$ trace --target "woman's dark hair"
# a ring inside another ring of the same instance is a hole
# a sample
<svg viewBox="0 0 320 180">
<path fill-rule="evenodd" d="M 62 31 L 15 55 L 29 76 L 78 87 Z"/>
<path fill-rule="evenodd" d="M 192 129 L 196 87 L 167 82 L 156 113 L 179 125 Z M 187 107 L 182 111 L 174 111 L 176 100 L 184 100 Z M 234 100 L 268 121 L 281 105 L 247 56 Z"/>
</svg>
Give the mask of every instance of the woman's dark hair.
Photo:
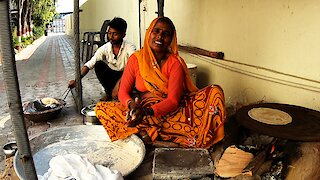
<svg viewBox="0 0 320 180">
<path fill-rule="evenodd" d="M 109 26 L 110 27 L 115 29 L 121 32 L 126 33 L 127 25 L 126 21 L 124 19 L 117 17 L 116 17 L 110 21 Z"/>
<path fill-rule="evenodd" d="M 172 31 L 172 34 L 175 30 L 175 27 L 173 23 L 170 18 L 162 16 L 161 18 L 160 16 L 157 22 L 160 22 L 167 23 L 170 27 Z"/>
</svg>

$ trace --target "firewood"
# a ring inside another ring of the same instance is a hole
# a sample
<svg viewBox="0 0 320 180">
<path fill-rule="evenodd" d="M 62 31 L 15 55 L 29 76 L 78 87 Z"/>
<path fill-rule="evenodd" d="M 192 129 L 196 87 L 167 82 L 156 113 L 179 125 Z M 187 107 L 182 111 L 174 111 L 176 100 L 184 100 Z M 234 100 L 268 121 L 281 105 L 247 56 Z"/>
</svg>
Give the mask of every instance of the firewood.
<svg viewBox="0 0 320 180">
<path fill-rule="evenodd" d="M 242 172 L 248 174 L 252 174 L 250 175 L 256 174 L 256 173 L 260 167 L 264 162 L 266 158 L 269 154 L 272 147 L 275 143 L 277 140 L 277 138 L 274 138 L 271 143 L 268 144 L 263 150 L 259 152 L 249 164 L 244 168 Z"/>
</svg>

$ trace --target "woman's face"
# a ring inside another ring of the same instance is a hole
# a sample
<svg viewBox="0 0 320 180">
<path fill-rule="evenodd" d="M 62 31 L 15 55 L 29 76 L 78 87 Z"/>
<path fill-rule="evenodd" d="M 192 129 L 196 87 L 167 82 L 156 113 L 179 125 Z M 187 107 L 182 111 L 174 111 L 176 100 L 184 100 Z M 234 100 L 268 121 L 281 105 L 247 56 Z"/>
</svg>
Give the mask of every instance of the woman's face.
<svg viewBox="0 0 320 180">
<path fill-rule="evenodd" d="M 148 42 L 150 47 L 154 54 L 155 53 L 162 53 L 168 51 L 168 47 L 169 47 L 172 40 L 173 34 L 173 32 L 168 23 L 160 21 L 158 21 L 154 27 L 152 31 Z"/>
</svg>

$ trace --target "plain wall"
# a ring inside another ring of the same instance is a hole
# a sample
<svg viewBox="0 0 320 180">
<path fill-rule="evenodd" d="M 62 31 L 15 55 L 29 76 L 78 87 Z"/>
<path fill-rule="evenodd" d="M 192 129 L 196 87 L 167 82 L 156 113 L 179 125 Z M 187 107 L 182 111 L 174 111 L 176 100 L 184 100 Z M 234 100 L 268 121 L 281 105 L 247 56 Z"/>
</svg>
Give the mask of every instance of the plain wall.
<svg viewBox="0 0 320 180">
<path fill-rule="evenodd" d="M 235 105 L 236 103 L 245 104 L 263 101 L 298 105 L 313 109 L 320 110 L 320 61 L 319 57 L 320 35 L 320 0 L 301 1 L 295 0 L 280 1 L 276 0 L 265 1 L 259 0 L 250 1 L 218 0 L 173 0 L 175 1 L 165 1 L 164 15 L 170 17 L 176 25 L 179 44 L 196 46 L 211 51 L 221 51 L 225 53 L 225 60 L 220 60 L 179 52 L 187 62 L 196 64 L 198 68 L 198 87 L 203 87 L 209 84 L 220 84 L 224 90 L 227 104 Z"/>
</svg>

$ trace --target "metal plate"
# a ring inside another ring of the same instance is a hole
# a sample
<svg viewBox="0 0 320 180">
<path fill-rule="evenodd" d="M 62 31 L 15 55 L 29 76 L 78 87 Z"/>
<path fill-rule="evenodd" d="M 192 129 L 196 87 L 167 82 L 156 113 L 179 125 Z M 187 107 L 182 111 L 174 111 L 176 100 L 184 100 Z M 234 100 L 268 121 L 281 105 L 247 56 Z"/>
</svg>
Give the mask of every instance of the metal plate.
<svg viewBox="0 0 320 180">
<path fill-rule="evenodd" d="M 320 112 L 310 109 L 298 106 L 285 104 L 271 103 L 262 103 L 260 104 L 256 104 L 245 106 L 239 109 L 236 114 L 236 119 L 240 124 L 246 128 L 253 130 L 260 133 L 275 137 L 293 140 L 302 141 L 320 141 Z M 259 122 L 251 118 L 248 114 L 249 111 L 254 108 L 258 108 L 263 107 L 277 109 L 285 112 L 289 114 L 292 118 L 292 122 L 286 125 L 271 125 Z"/>
<path fill-rule="evenodd" d="M 65 127 L 51 130 L 43 133 L 31 139 L 30 142 L 31 147 L 36 170 L 38 175 L 43 175 L 49 170 L 49 162 L 55 155 L 77 154 L 88 159 L 92 164 L 98 164 L 120 171 L 124 177 L 129 174 L 139 166 L 143 160 L 145 155 L 145 147 L 141 139 L 134 135 L 122 140 L 111 142 L 105 130 L 102 126 L 95 125 L 91 126 L 80 125 L 76 126 Z M 20 179 L 25 180 L 24 172 L 20 161 L 18 151 L 14 158 L 14 167 L 17 174 Z"/>
</svg>

